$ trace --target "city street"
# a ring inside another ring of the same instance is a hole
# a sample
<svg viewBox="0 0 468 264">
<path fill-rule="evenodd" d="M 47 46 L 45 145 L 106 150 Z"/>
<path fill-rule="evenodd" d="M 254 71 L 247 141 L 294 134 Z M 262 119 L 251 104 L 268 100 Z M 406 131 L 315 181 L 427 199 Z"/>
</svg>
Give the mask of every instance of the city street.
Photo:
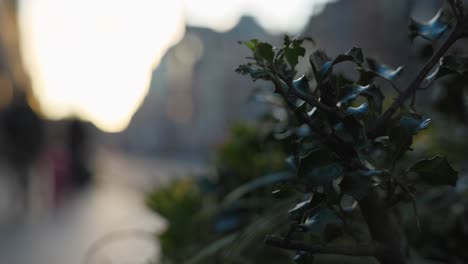
<svg viewBox="0 0 468 264">
<path fill-rule="evenodd" d="M 96 164 L 96 183 L 84 190 L 75 194 L 63 203 L 61 207 L 46 213 L 42 212 L 34 214 L 26 219 L 1 227 L 0 246 L 0 257 L 1 263 L 15 264 L 82 264 L 88 258 L 89 263 L 146 263 L 150 260 L 158 258 L 159 251 L 156 239 L 152 239 L 152 233 L 157 234 L 164 230 L 166 223 L 161 217 L 147 209 L 144 204 L 144 194 L 154 186 L 163 184 L 169 180 L 171 176 L 183 175 L 189 172 L 200 172 L 203 168 L 195 163 L 167 160 L 152 160 L 125 156 L 108 151 L 101 151 L 97 153 Z"/>
</svg>

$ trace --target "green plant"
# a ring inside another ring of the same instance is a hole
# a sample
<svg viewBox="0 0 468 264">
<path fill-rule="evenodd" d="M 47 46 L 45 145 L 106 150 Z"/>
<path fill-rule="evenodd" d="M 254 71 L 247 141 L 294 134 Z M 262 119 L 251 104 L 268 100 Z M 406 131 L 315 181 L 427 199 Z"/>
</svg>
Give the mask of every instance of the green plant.
<svg viewBox="0 0 468 264">
<path fill-rule="evenodd" d="M 350 256 L 371 257 L 383 264 L 393 264 L 408 263 L 413 253 L 410 245 L 406 245 L 407 238 L 398 224 L 403 214 L 400 205 L 411 201 L 414 211 L 417 215 L 416 196 L 421 198 L 439 185 L 455 185 L 459 176 L 444 156 L 424 157 L 409 155 L 415 136 L 428 127 L 431 121 L 416 112 L 414 104 L 418 89 L 429 87 L 436 80 L 449 74 L 464 74 L 468 72 L 468 58 L 446 53 L 457 40 L 468 36 L 468 17 L 465 13 L 462 1 L 448 0 L 448 4 L 451 20 L 439 13 L 428 23 L 410 22 L 410 37 L 420 37 L 432 41 L 442 38 L 445 32 L 451 32 L 403 91 L 393 84 L 392 80 L 398 77 L 403 67 L 394 69 L 369 59 L 365 60 L 361 49 L 355 48 L 330 60 L 323 50 L 317 50 L 309 57 L 312 74 L 299 76 L 296 67 L 306 51 L 302 44 L 308 39 L 292 39 L 286 36 L 282 46 L 274 47 L 270 44 L 256 40 L 242 42 L 253 52 L 249 62 L 238 67 L 236 72 L 249 75 L 255 80 L 265 80 L 274 84 L 274 95 L 282 99 L 285 108 L 292 113 L 286 122 L 280 120 L 293 150 L 287 161 L 294 176 L 289 181 L 301 194 L 303 200 L 289 210 L 290 221 L 284 233 L 279 229 L 272 235 L 266 235 L 265 244 L 297 252 L 295 259 L 296 263 L 309 263 L 318 255 L 326 254 Z M 346 62 L 356 65 L 359 76 L 358 80 L 348 80 L 333 73 L 334 66 Z M 388 108 L 383 107 L 384 95 L 381 88 L 373 82 L 375 78 L 384 78 L 398 94 Z M 440 261 L 455 263 L 463 263 L 468 261 L 466 254 L 450 253 L 427 257 Z M 424 228 L 416 216 L 415 224 L 423 232 Z M 284 191 L 280 188 L 273 193 L 278 194 Z"/>
<path fill-rule="evenodd" d="M 289 256 L 281 252 L 274 251 L 266 247 L 261 248 L 257 246 L 263 240 L 263 233 L 272 230 L 272 219 L 277 213 L 265 211 L 266 209 L 277 208 L 285 209 L 286 204 L 276 206 L 274 200 L 269 199 L 270 191 L 269 184 L 283 181 L 289 178 L 288 174 L 277 171 L 286 169 L 284 162 L 285 156 L 284 144 L 272 139 L 272 134 L 268 130 L 264 134 L 258 127 L 238 122 L 232 126 L 230 135 L 218 149 L 214 166 L 217 171 L 214 175 L 209 175 L 192 179 L 183 178 L 175 181 L 167 186 L 155 189 L 147 196 L 147 203 L 150 208 L 164 217 L 168 222 L 168 228 L 159 238 L 161 244 L 164 263 L 238 263 L 242 258 L 242 263 L 270 263 L 275 260 L 288 260 Z"/>
<path fill-rule="evenodd" d="M 188 179 L 182 179 L 173 182 L 167 187 L 158 189 L 148 195 L 147 200 L 147 205 L 152 209 L 156 211 L 165 217 L 169 225 L 167 229 L 159 238 L 165 256 L 170 256 L 170 260 L 164 260 L 167 262 L 172 262 L 179 263 L 195 253 L 197 249 L 196 244 L 206 242 L 206 236 L 203 236 L 203 232 L 206 232 L 207 228 L 203 221 L 194 217 L 202 205 L 203 199 L 200 192 L 192 181 Z"/>
</svg>

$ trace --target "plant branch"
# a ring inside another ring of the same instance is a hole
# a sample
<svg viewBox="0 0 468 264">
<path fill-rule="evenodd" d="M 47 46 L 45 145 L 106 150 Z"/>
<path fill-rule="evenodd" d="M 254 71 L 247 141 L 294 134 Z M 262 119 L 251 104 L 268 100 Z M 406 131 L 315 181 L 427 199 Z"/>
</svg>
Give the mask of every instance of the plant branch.
<svg viewBox="0 0 468 264">
<path fill-rule="evenodd" d="M 367 224 L 370 233 L 373 240 L 382 245 L 385 245 L 386 250 L 377 251 L 376 257 L 381 264 L 405 264 L 406 260 L 401 247 L 401 240 L 398 226 L 392 221 L 391 217 L 386 208 L 386 203 L 375 189 L 372 189 L 368 195 L 359 202 L 359 206 L 362 214 Z"/>
<path fill-rule="evenodd" d="M 283 90 L 287 90 L 300 99 L 304 101 L 310 105 L 315 107 L 320 110 L 329 114 L 336 115 L 337 115 L 336 110 L 324 104 L 317 100 L 312 96 L 306 94 L 299 91 L 292 86 L 292 84 L 288 83 L 285 77 L 280 75 L 273 66 L 272 68 L 271 66 L 271 71 L 275 73 L 278 77 L 272 74 L 270 74 L 270 78 L 275 82 L 279 83 L 282 88 L 283 86 Z"/>
<path fill-rule="evenodd" d="M 265 243 L 270 246 L 277 247 L 289 250 L 295 250 L 308 252 L 308 253 L 313 255 L 318 254 L 332 254 L 336 255 L 357 256 L 375 256 L 380 254 L 379 252 L 386 249 L 382 246 L 370 244 L 366 245 L 346 246 L 336 246 L 314 245 L 308 245 L 299 241 L 289 240 L 284 239 L 277 236 L 271 235 L 267 235 L 265 238 Z"/>
<path fill-rule="evenodd" d="M 385 125 L 388 121 L 395 113 L 405 102 L 407 100 L 412 97 L 415 92 L 419 89 L 421 84 L 434 66 L 438 63 L 440 59 L 456 41 L 460 38 L 463 31 L 463 21 L 458 21 L 454 29 L 446 40 L 426 63 L 420 71 L 416 77 L 409 85 L 406 90 L 403 91 L 386 111 L 368 128 L 367 133 L 369 138 L 374 138 L 378 136 L 382 131 Z"/>
<path fill-rule="evenodd" d="M 284 82 L 280 82 L 277 77 L 270 73 L 270 77 L 275 86 L 276 90 L 281 94 L 287 105 L 290 110 L 293 111 L 296 117 L 299 121 L 304 123 L 310 128 L 312 132 L 316 133 L 318 139 L 326 145 L 342 159 L 346 159 L 350 157 L 354 157 L 357 155 L 354 148 L 335 135 L 327 133 L 322 129 L 312 122 L 309 116 L 304 112 L 297 108 L 295 104 L 288 96 L 286 84 Z"/>
<path fill-rule="evenodd" d="M 294 87 L 290 87 L 292 93 L 300 99 L 304 101 L 310 105 L 318 108 L 318 109 L 330 114 L 336 115 L 336 111 L 330 107 L 322 103 L 311 96 L 294 89 Z"/>
</svg>

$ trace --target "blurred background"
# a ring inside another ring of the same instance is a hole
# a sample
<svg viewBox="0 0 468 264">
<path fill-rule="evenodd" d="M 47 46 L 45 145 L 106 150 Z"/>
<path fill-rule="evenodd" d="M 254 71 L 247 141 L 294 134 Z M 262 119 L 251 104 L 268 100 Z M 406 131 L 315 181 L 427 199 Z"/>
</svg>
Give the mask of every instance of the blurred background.
<svg viewBox="0 0 468 264">
<path fill-rule="evenodd" d="M 317 47 L 324 48 L 331 57 L 354 46 L 361 47 L 366 55 L 393 67 L 406 65 L 400 82 L 404 83 L 431 51 L 431 46 L 417 40 L 411 43 L 406 30 L 409 17 L 428 19 L 437 11 L 443 0 L 288 0 L 170 0 L 0 0 L 0 259 L 2 263 L 35 264 L 83 263 L 104 237 L 125 230 L 135 230 L 159 233 L 167 228 L 168 221 L 145 207 L 145 193 L 178 177 L 209 173 L 216 149 L 225 142 L 233 122 L 254 122 L 264 110 L 264 105 L 250 102 L 252 87 L 265 83 L 255 83 L 234 73 L 234 69 L 243 62 L 248 50 L 237 42 L 255 38 L 279 45 L 286 33 L 294 37 L 313 37 L 316 45 L 309 44 L 309 53 Z M 426 147 L 449 146 L 459 149 L 466 131 L 466 93 L 463 87 L 452 90 L 458 102 L 439 101 L 445 96 L 438 87 L 422 95 L 431 100 L 420 107 L 435 111 L 442 123 L 434 131 L 437 144 L 429 144 L 429 137 L 418 142 Z M 157 240 L 129 236 L 96 251 L 89 263 L 147 263 L 158 258 L 160 251 Z M 300 69 L 306 70 L 308 60 L 304 60 Z"/>
</svg>

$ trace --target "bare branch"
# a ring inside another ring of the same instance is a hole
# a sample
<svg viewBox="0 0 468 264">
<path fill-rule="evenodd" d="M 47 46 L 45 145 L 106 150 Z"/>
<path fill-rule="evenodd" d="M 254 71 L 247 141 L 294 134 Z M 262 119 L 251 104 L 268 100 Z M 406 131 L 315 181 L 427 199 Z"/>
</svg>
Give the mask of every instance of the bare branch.
<svg viewBox="0 0 468 264">
<path fill-rule="evenodd" d="M 309 253 L 313 255 L 318 254 L 332 254 L 336 255 L 359 256 L 374 256 L 379 255 L 381 251 L 385 251 L 385 248 L 382 246 L 370 244 L 365 245 L 345 246 L 336 246 L 314 245 L 308 245 L 304 243 L 298 241 L 290 240 L 286 240 L 277 236 L 271 235 L 267 235 L 265 238 L 265 242 L 267 245 L 281 248 L 289 250 L 295 250 L 304 251 Z"/>
<path fill-rule="evenodd" d="M 463 31 L 463 21 L 458 21 L 454 29 L 449 36 L 441 46 L 426 63 L 420 71 L 416 77 L 409 85 L 406 90 L 403 91 L 386 111 L 375 121 L 373 125 L 369 126 L 367 133 L 370 138 L 374 138 L 379 135 L 384 126 L 387 122 L 395 113 L 405 102 L 407 100 L 412 97 L 415 92 L 420 88 L 421 84 L 434 66 L 438 63 L 440 59 L 456 41 L 460 38 Z"/>
</svg>

